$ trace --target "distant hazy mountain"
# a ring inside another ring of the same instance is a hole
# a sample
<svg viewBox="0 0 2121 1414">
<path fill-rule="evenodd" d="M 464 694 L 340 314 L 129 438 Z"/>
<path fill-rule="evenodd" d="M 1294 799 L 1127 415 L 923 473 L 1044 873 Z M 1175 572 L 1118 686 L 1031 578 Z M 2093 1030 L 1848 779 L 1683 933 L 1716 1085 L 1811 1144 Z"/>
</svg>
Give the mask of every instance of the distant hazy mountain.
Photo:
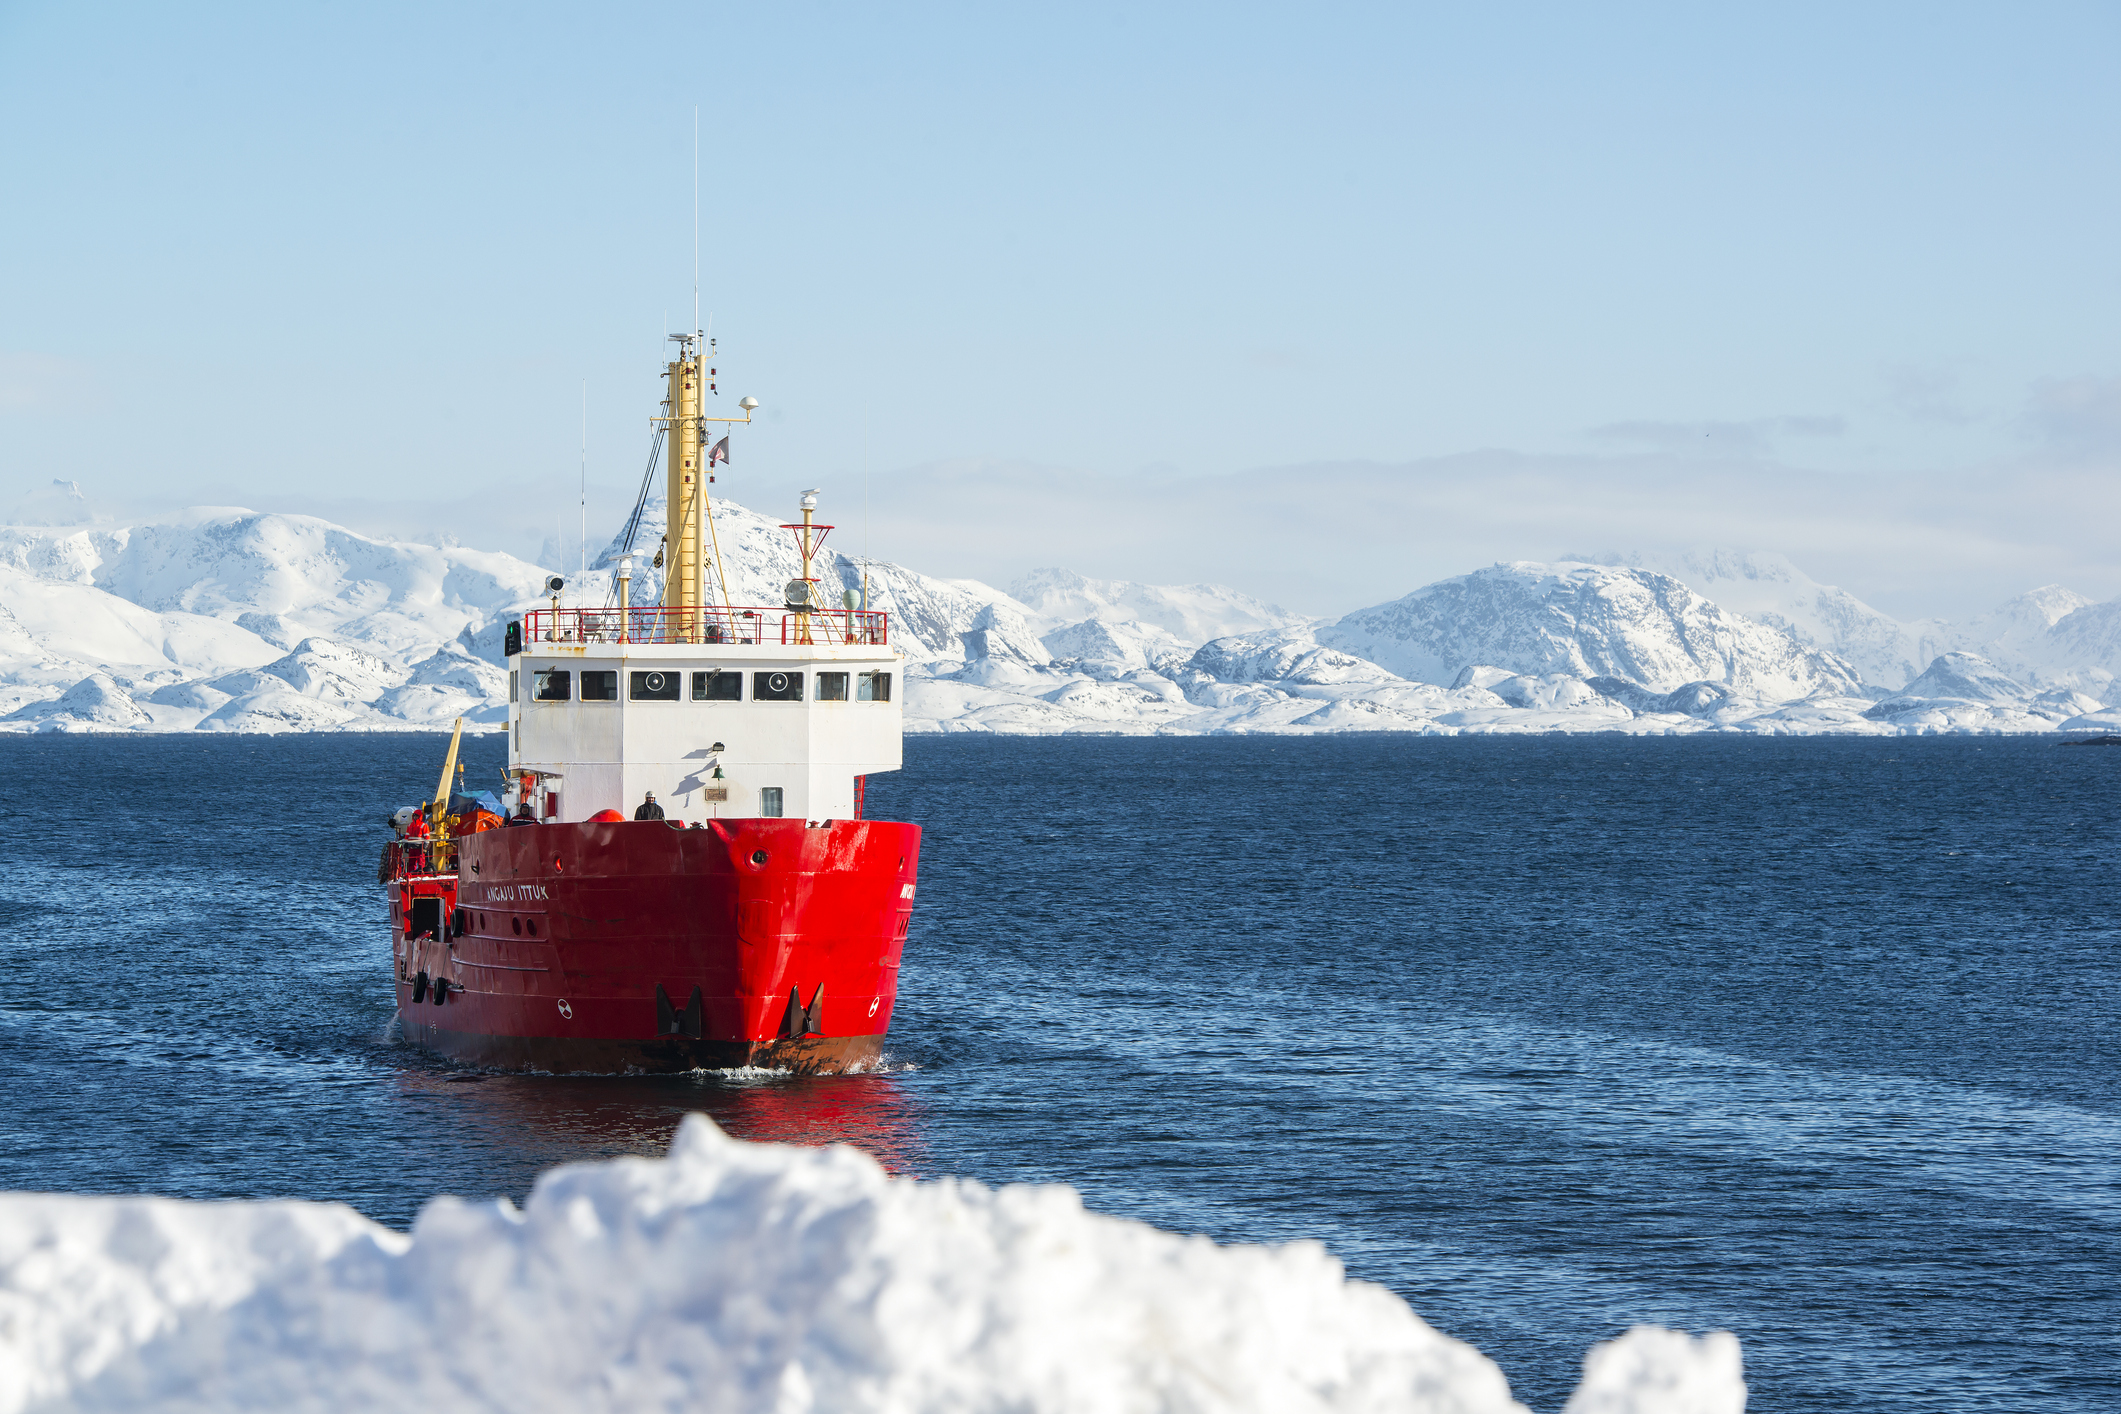
<svg viewBox="0 0 2121 1414">
<path fill-rule="evenodd" d="M 2095 603 L 2060 585 L 2048 585 L 2016 597 L 1992 612 L 1960 626 L 1940 625 L 1940 637 L 1958 651 L 1977 654 L 2013 675 L 2038 686 L 2078 688 L 2103 696 L 2121 670 L 2121 602 Z"/>
<path fill-rule="evenodd" d="M 1156 586 L 1128 581 L 1091 579 L 1063 569 L 1048 568 L 1033 571 L 1011 586 L 1009 593 L 1032 613 L 1060 626 L 1085 621 L 1140 624 L 1160 631 L 1175 640 L 1196 644 L 1226 635 L 1268 629 L 1306 621 L 1277 607 L 1221 585 Z"/>
</svg>

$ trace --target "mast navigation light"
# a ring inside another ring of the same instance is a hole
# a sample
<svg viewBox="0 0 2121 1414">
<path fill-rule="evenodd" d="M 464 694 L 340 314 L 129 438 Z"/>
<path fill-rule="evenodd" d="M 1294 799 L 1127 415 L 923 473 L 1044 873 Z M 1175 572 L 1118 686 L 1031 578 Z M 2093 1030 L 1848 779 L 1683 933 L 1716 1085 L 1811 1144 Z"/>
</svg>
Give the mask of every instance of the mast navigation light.
<svg viewBox="0 0 2121 1414">
<path fill-rule="evenodd" d="M 815 509 L 817 505 L 818 489 L 810 489 L 803 492 L 800 505 L 803 510 L 810 511 Z"/>
</svg>

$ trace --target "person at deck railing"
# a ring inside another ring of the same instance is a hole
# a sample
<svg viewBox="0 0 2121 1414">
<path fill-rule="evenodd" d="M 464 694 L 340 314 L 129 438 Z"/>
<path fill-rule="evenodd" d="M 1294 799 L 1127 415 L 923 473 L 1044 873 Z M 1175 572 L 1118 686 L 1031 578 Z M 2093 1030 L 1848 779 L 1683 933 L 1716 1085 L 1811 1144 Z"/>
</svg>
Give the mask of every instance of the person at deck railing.
<svg viewBox="0 0 2121 1414">
<path fill-rule="evenodd" d="M 645 794 L 644 802 L 637 809 L 634 815 L 636 821 L 665 819 L 665 812 L 657 803 L 652 791 Z"/>
</svg>

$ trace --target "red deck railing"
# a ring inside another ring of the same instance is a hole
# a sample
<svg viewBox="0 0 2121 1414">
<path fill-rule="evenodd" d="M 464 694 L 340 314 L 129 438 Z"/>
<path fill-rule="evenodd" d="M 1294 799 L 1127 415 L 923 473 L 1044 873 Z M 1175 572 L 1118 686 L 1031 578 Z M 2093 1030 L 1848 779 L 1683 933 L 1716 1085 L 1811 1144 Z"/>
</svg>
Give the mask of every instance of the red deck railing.
<svg viewBox="0 0 2121 1414">
<path fill-rule="evenodd" d="M 736 608 L 710 606 L 686 609 L 655 607 L 633 608 L 534 610 L 524 616 L 524 648 L 547 643 L 593 644 L 676 644 L 885 645 L 888 640 L 888 614 L 880 611 L 845 610 L 797 612 L 779 608 Z"/>
</svg>

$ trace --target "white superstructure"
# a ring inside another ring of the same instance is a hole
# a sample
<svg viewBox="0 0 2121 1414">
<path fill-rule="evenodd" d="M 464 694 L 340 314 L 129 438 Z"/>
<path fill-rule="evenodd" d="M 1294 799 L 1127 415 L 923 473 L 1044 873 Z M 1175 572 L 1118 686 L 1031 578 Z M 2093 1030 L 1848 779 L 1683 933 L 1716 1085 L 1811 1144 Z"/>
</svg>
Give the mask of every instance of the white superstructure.
<svg viewBox="0 0 2121 1414">
<path fill-rule="evenodd" d="M 669 818 L 703 822 L 716 817 L 784 816 L 819 821 L 856 816 L 856 778 L 902 765 L 901 655 L 878 643 L 600 643 L 593 641 L 526 641 L 510 672 L 510 777 L 530 781 L 533 813 L 542 820 L 579 821 L 610 808 L 630 817 L 651 790 Z M 596 617 L 594 611 L 560 611 L 562 636 L 569 620 Z M 770 610 L 777 637 L 781 619 L 799 617 Z M 530 616 L 541 634 L 550 615 Z M 835 624 L 843 616 L 801 615 Z"/>
</svg>

